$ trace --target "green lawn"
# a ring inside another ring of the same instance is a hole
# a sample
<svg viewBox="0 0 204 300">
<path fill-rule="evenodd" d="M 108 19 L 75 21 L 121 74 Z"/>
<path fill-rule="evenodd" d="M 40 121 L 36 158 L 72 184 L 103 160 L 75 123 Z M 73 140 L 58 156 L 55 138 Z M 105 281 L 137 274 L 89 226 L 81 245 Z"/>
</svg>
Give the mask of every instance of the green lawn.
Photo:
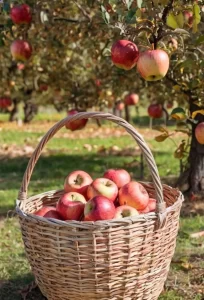
<svg viewBox="0 0 204 300">
<path fill-rule="evenodd" d="M 0 246 L 0 300 L 20 300 L 23 296 L 18 292 L 33 280 L 24 252 L 21 239 L 21 235 L 16 217 L 12 215 L 15 201 L 28 160 L 22 149 L 28 146 L 34 148 L 42 136 L 52 123 L 53 119 L 49 119 L 50 124 L 44 123 L 45 116 L 40 114 L 33 124 L 17 128 L 13 125 L 0 123 L 0 144 L 6 151 L 1 150 L 0 157 L 0 229 L 1 233 Z M 106 168 L 115 167 L 121 167 L 127 169 L 136 180 L 140 178 L 140 154 L 133 156 L 131 151 L 136 145 L 132 138 L 121 133 L 114 134 L 118 129 L 111 125 L 110 132 L 106 123 L 102 126 L 100 135 L 95 134 L 98 129 L 95 124 L 91 124 L 83 132 L 71 133 L 63 130 L 53 139 L 49 142 L 42 156 L 39 160 L 34 171 L 29 188 L 29 194 L 35 194 L 54 189 L 60 189 L 63 185 L 64 178 L 72 169 L 83 169 L 89 172 L 93 177 L 101 176 Z M 203 251 L 204 239 L 191 239 L 189 233 L 204 230 L 204 216 L 195 212 L 186 214 L 186 208 L 184 204 L 185 214 L 182 212 L 181 224 L 178 238 L 176 251 L 167 283 L 165 292 L 161 295 L 160 299 L 183 300 L 191 299 L 200 300 L 204 298 L 203 287 L 204 260 Z M 162 178 L 165 182 L 168 175 L 169 179 L 179 173 L 179 162 L 173 158 L 174 144 L 169 139 L 160 145 L 153 140 L 153 133 L 145 129 L 140 130 L 153 151 Z M 39 300 L 43 299 L 38 290 L 31 291 L 26 299 L 34 299 Z M 150 180 L 150 175 L 146 165 L 144 174 L 145 180 Z M 112 150 L 117 145 L 120 155 L 114 154 Z M 123 149 L 130 149 L 127 156 L 123 156 Z M 54 117 L 59 120 L 60 115 Z M 175 139 L 178 144 L 180 138 Z"/>
</svg>

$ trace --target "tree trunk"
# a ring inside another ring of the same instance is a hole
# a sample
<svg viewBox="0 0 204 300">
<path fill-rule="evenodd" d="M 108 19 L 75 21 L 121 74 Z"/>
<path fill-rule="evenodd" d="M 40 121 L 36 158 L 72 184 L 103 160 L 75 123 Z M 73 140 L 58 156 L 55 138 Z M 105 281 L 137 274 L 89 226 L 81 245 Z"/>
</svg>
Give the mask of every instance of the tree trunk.
<svg viewBox="0 0 204 300">
<path fill-rule="evenodd" d="M 38 108 L 36 104 L 30 102 L 26 102 L 24 106 L 24 123 L 29 123 L 31 120 L 32 122 L 32 120 L 37 113 L 38 112 Z"/>
<path fill-rule="evenodd" d="M 125 120 L 128 122 L 130 122 L 130 116 L 129 109 L 128 105 L 125 104 Z"/>
<path fill-rule="evenodd" d="M 192 137 L 189 156 L 189 166 L 190 170 L 189 177 L 190 191 L 196 194 L 203 194 L 204 196 L 204 145 L 201 145 L 197 140 L 195 136 L 195 129 L 198 124 L 202 122 L 204 122 L 204 115 L 200 114 L 197 114 L 195 120 L 199 121 L 198 122 L 197 124 L 192 124 Z M 190 103 L 190 110 L 191 116 L 194 111 L 202 109 L 197 106 L 194 102 L 196 100 L 191 100 Z"/>
<path fill-rule="evenodd" d="M 10 112 L 9 121 L 12 122 L 17 120 L 18 110 L 18 101 L 15 99 L 13 99 L 13 107 L 11 111 Z"/>
</svg>

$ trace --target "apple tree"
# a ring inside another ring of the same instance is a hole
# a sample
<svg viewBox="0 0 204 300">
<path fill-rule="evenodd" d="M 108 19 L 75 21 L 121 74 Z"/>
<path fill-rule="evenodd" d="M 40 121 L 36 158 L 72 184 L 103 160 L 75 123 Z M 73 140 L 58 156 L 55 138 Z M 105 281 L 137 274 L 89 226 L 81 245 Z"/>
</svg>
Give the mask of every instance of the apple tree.
<svg viewBox="0 0 204 300">
<path fill-rule="evenodd" d="M 203 1 L 154 0 L 150 1 L 146 0 L 128 0 L 120 1 L 110 0 L 108 1 L 103 1 L 101 8 L 104 19 L 108 26 L 118 33 L 118 40 L 129 41 L 129 52 L 131 47 L 133 51 L 136 46 L 139 51 L 139 56 L 130 56 L 133 62 L 131 72 L 133 71 L 135 80 L 141 79 L 145 82 L 146 90 L 146 95 L 150 95 L 163 103 L 170 104 L 175 101 L 177 105 L 169 116 L 177 122 L 176 132 L 179 131 L 186 133 L 187 139 L 183 140 L 175 152 L 175 157 L 185 162 L 183 173 L 179 180 L 182 182 L 183 191 L 189 192 L 193 195 L 197 194 L 204 195 L 204 75 L 203 71 L 204 67 L 204 10 Z M 127 62 L 123 45 L 119 44 L 116 56 L 114 52 L 115 42 L 114 39 L 111 54 L 113 64 L 122 69 L 126 69 Z M 173 135 L 165 128 L 160 128 L 162 134 L 155 139 L 160 142 Z M 120 55 L 120 61 L 117 60 Z M 131 44 L 136 45 L 132 47 Z"/>
</svg>

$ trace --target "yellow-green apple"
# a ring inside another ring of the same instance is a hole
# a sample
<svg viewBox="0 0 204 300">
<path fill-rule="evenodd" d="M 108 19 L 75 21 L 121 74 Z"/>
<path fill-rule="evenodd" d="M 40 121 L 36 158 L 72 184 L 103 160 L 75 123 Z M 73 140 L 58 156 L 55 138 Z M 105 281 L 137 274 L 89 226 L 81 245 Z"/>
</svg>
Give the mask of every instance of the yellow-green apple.
<svg viewBox="0 0 204 300">
<path fill-rule="evenodd" d="M 122 111 L 124 109 L 125 105 L 123 102 L 120 102 L 116 103 L 116 109 L 120 111 Z"/>
<path fill-rule="evenodd" d="M 26 61 L 31 57 L 32 53 L 32 47 L 29 42 L 28 42 L 24 40 L 16 40 L 12 42 L 10 49 L 12 55 L 15 60 Z"/>
<path fill-rule="evenodd" d="M 184 23 L 188 25 L 190 27 L 192 27 L 193 23 L 193 12 L 188 10 L 184 10 L 183 13 L 184 19 Z"/>
<path fill-rule="evenodd" d="M 157 50 L 150 50 L 140 53 L 139 58 L 137 62 L 137 69 L 141 76 L 147 81 L 157 81 L 163 78 L 166 74 L 169 68 L 169 57 L 167 53 L 165 51 L 160 49 L 155 49 Z"/>
<path fill-rule="evenodd" d="M 153 104 L 149 105 L 148 109 L 148 113 L 150 117 L 155 118 L 161 118 L 163 113 L 162 106 L 159 104 Z"/>
<path fill-rule="evenodd" d="M 81 194 L 86 198 L 87 196 L 87 189 L 89 185 L 93 182 L 93 180 L 90 175 L 86 172 L 81 170 L 75 170 L 77 171 L 73 171 L 65 178 L 64 187 L 65 192 L 77 192 Z"/>
<path fill-rule="evenodd" d="M 56 207 L 57 210 L 63 218 L 65 220 L 79 220 L 82 218 L 84 210 L 85 205 L 87 201 L 86 200 L 83 195 L 76 192 L 68 192 L 70 193 L 65 193 L 58 201 Z"/>
<path fill-rule="evenodd" d="M 0 97 L 0 108 L 4 108 L 3 109 L 8 107 L 11 106 L 12 102 L 10 98 L 6 97 L 2 97 L 1 99 Z"/>
<path fill-rule="evenodd" d="M 109 169 L 104 173 L 103 177 L 108 179 L 112 181 L 116 184 L 118 188 L 120 188 L 124 185 L 130 182 L 131 180 L 130 174 L 125 170 L 123 169 Z"/>
<path fill-rule="evenodd" d="M 125 104 L 128 105 L 136 105 L 139 101 L 139 96 L 137 94 L 133 93 L 128 95 L 125 97 Z"/>
<path fill-rule="evenodd" d="M 52 218 L 56 219 L 63 220 L 63 218 L 60 214 L 56 209 L 55 207 L 49 206 L 45 206 L 43 207 L 34 213 L 35 215 L 47 218 Z"/>
<path fill-rule="evenodd" d="M 74 121 L 73 121 L 66 124 L 65 126 L 66 128 L 71 130 L 72 131 L 78 130 L 84 128 L 86 125 L 88 121 L 88 119 L 82 119 Z M 74 115 L 78 113 L 78 111 L 73 109 L 74 110 L 70 110 L 68 113 L 68 116 Z"/>
<path fill-rule="evenodd" d="M 11 8 L 10 13 L 11 21 L 12 19 L 13 23 L 18 25 L 23 24 L 30 24 L 32 20 L 32 16 L 30 7 L 26 4 L 20 4 L 22 5 L 17 5 Z"/>
<path fill-rule="evenodd" d="M 199 123 L 196 127 L 195 132 L 195 134 L 196 138 L 199 143 L 203 145 L 204 143 L 204 122 Z"/>
<path fill-rule="evenodd" d="M 149 201 L 147 207 L 144 209 L 139 211 L 140 214 L 152 212 L 155 212 L 156 208 L 156 199 L 152 198 L 149 198 Z"/>
<path fill-rule="evenodd" d="M 148 204 L 149 200 L 149 196 L 147 190 L 139 183 L 135 181 L 131 181 L 120 188 L 119 193 L 119 201 L 120 205 L 127 205 L 133 207 L 138 210 L 143 210 Z"/>
<path fill-rule="evenodd" d="M 126 205 L 122 205 L 116 208 L 114 219 L 115 218 L 120 218 L 131 217 L 137 215 L 139 215 L 139 212 L 134 208 L 130 206 Z"/>
<path fill-rule="evenodd" d="M 122 69 L 129 70 L 133 68 L 136 64 L 139 56 L 139 52 L 137 46 L 132 42 L 128 40 L 118 40 L 112 45 L 111 52 L 111 56 L 113 64 Z"/>
<path fill-rule="evenodd" d="M 103 196 L 96 196 L 91 199 L 85 204 L 84 213 L 84 220 L 87 221 L 88 221 L 109 220 L 114 218 L 115 212 L 115 207 L 112 201 L 109 199 Z"/>
<path fill-rule="evenodd" d="M 99 195 L 103 196 L 107 198 L 113 202 L 116 198 L 118 194 L 118 188 L 116 184 L 112 181 L 106 178 L 98 178 L 94 180 L 93 181 L 88 187 L 87 192 L 87 198 L 90 199 L 96 196 L 100 196 Z"/>
</svg>

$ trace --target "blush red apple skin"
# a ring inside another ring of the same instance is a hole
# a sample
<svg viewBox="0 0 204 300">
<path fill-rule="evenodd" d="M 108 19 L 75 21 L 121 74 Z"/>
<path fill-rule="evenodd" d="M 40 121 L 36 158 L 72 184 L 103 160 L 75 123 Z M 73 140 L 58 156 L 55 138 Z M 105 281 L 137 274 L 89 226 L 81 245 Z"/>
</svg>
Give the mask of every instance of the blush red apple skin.
<svg viewBox="0 0 204 300">
<path fill-rule="evenodd" d="M 163 113 L 162 106 L 159 104 L 151 104 L 148 108 L 148 113 L 150 117 L 155 118 L 161 118 Z"/>
<path fill-rule="evenodd" d="M 34 213 L 35 215 L 47 218 L 52 218 L 56 219 L 63 220 L 62 216 L 57 211 L 55 207 L 49 206 L 45 206 L 43 207 Z"/>
<path fill-rule="evenodd" d="M 11 21 L 12 19 L 13 23 L 18 25 L 23 24 L 30 24 L 32 20 L 32 16 L 30 7 L 26 4 L 21 4 L 23 5 L 17 5 L 11 8 L 10 13 Z"/>
<path fill-rule="evenodd" d="M 85 127 L 88 121 L 88 119 L 81 119 L 79 120 L 73 121 L 66 124 L 65 126 L 66 128 L 71 130 L 72 131 L 79 130 Z M 71 110 L 68 112 L 68 116 L 74 115 L 78 113 L 78 111 L 76 110 Z"/>
<path fill-rule="evenodd" d="M 86 172 L 81 170 L 76 170 L 78 171 L 73 171 L 65 178 L 64 187 L 65 192 L 77 192 L 81 194 L 86 198 L 87 196 L 87 189 L 89 185 L 93 182 L 93 180 L 90 175 Z"/>
<path fill-rule="evenodd" d="M 108 179 L 112 181 L 116 184 L 118 188 L 120 188 L 124 185 L 130 182 L 131 180 L 130 174 L 125 170 L 123 169 L 109 169 L 104 173 L 103 177 Z"/>
<path fill-rule="evenodd" d="M 115 207 L 112 201 L 107 198 L 103 196 L 96 196 L 91 199 L 85 204 L 84 213 L 84 220 L 87 221 L 88 221 L 109 220 L 114 218 L 115 212 Z"/>
<path fill-rule="evenodd" d="M 70 193 L 65 193 L 59 200 L 57 204 L 56 209 L 60 214 L 63 218 L 65 220 L 80 220 L 83 214 L 86 201 L 86 200 L 83 195 L 76 192 L 68 192 Z"/>
<path fill-rule="evenodd" d="M 204 145 L 204 122 L 199 123 L 196 127 L 195 132 L 195 134 L 196 138 L 198 142 L 202 145 Z"/>
<path fill-rule="evenodd" d="M 169 58 L 168 54 L 164 51 L 159 49 L 155 50 L 150 50 L 140 53 L 139 58 L 137 62 L 137 69 L 141 76 L 147 81 L 156 81 L 162 79 L 166 74 L 169 68 Z"/>
<path fill-rule="evenodd" d="M 115 213 L 114 219 L 129 217 L 137 215 L 139 215 L 139 212 L 134 208 L 130 206 L 126 205 L 122 205 L 122 206 L 117 207 Z"/>
<path fill-rule="evenodd" d="M 120 205 L 127 205 L 133 207 L 138 210 L 143 210 L 147 206 L 149 201 L 149 197 L 148 193 L 144 187 L 139 183 L 135 181 L 131 181 L 122 187 L 121 188 L 119 191 L 119 201 Z"/>
<path fill-rule="evenodd" d="M 128 95 L 125 97 L 125 104 L 127 105 L 131 105 L 129 106 L 134 105 L 138 104 L 139 100 L 139 96 L 137 94 L 133 93 Z"/>
<path fill-rule="evenodd" d="M 156 199 L 152 198 L 149 198 L 149 201 L 147 207 L 143 210 L 139 211 L 140 214 L 152 212 L 155 212 L 156 208 Z"/>
<path fill-rule="evenodd" d="M 191 11 L 185 10 L 184 12 L 183 10 L 184 22 L 184 23 L 188 25 L 190 27 L 192 27 L 193 23 L 193 12 Z"/>
<path fill-rule="evenodd" d="M 114 202 L 118 195 L 118 188 L 116 184 L 112 181 L 106 178 L 97 178 L 88 186 L 87 193 L 87 198 L 90 199 L 96 196 L 103 196 Z"/>
<path fill-rule="evenodd" d="M 116 104 L 116 108 L 117 110 L 122 111 L 124 109 L 125 105 L 123 102 L 118 103 Z"/>
<path fill-rule="evenodd" d="M 15 40 L 11 45 L 10 49 L 12 56 L 15 60 L 26 61 L 31 57 L 32 53 L 32 47 L 29 42 L 28 42 L 24 40 Z"/>
<path fill-rule="evenodd" d="M 137 46 L 133 43 L 131 41 L 125 40 L 118 40 L 112 45 L 111 52 L 111 56 L 113 64 L 122 69 L 129 70 L 133 68 L 136 64 L 139 56 L 139 52 Z"/>
</svg>

